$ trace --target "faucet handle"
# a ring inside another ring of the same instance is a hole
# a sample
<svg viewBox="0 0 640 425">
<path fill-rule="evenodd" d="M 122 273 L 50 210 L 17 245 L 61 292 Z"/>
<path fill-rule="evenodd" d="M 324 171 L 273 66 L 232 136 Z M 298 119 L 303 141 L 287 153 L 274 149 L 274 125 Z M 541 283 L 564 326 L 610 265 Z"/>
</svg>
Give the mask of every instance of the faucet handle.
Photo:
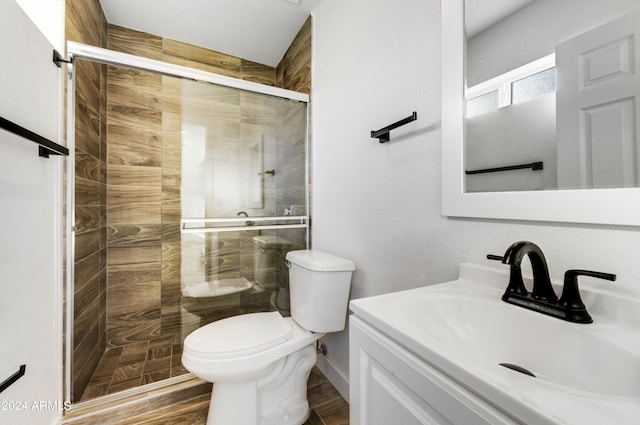
<svg viewBox="0 0 640 425">
<path fill-rule="evenodd" d="M 492 254 L 488 254 L 487 253 L 486 258 L 490 260 L 502 261 L 505 258 L 502 256 Z"/>
<path fill-rule="evenodd" d="M 609 273 L 594 271 L 573 269 L 565 271 L 565 279 L 568 277 L 572 278 L 576 278 L 580 275 L 589 276 L 611 281 L 615 281 L 618 277 L 614 274 Z"/>
<path fill-rule="evenodd" d="M 590 315 L 587 313 L 586 308 L 580 297 L 578 285 L 578 276 L 588 276 L 613 281 L 617 278 L 615 274 L 585 270 L 573 269 L 565 271 L 562 295 L 558 301 L 558 304 L 566 308 L 568 314 L 571 313 L 576 320 L 571 320 L 580 323 L 590 323 L 593 321 Z"/>
</svg>

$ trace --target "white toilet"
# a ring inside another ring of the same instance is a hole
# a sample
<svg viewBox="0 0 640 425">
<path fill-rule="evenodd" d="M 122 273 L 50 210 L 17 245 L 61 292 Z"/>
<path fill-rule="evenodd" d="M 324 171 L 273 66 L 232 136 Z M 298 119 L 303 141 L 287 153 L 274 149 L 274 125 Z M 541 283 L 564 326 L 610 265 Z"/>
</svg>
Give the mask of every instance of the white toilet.
<svg viewBox="0 0 640 425">
<path fill-rule="evenodd" d="M 307 380 L 316 359 L 316 341 L 328 332 L 342 331 L 345 326 L 351 275 L 355 267 L 353 262 L 325 253 L 310 250 L 290 251 L 286 257 L 289 267 L 291 317 L 284 318 L 279 312 L 256 313 L 241 315 L 217 321 L 202 327 L 188 335 L 184 342 L 182 364 L 191 372 L 202 379 L 214 383 L 207 425 L 300 425 L 308 419 Z"/>
</svg>

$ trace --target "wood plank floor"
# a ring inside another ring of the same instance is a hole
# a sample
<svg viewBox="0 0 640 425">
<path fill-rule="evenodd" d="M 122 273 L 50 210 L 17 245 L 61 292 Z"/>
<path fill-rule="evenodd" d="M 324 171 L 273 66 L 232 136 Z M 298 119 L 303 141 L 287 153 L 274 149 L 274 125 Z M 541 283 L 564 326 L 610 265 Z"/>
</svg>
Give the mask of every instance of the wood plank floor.
<svg viewBox="0 0 640 425">
<path fill-rule="evenodd" d="M 303 425 L 349 425 L 349 406 L 337 391 L 318 369 L 313 367 L 308 384 L 308 397 L 311 410 L 309 418 Z M 129 416 L 125 419 L 107 422 L 114 425 L 205 425 L 210 401 L 210 393 L 206 393 L 182 402 L 141 414 Z M 103 419 L 96 418 L 96 422 L 92 422 L 86 417 L 82 424 L 94 423 L 105 423 Z M 123 417 L 122 413 L 113 415 Z"/>
</svg>

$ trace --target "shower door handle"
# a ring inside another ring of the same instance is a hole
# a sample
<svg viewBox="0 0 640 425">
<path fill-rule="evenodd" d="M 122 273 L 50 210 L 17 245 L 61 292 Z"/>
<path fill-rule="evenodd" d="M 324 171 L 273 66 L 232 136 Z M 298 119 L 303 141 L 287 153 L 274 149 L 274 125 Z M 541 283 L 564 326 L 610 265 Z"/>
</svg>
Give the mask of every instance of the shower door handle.
<svg viewBox="0 0 640 425">
<path fill-rule="evenodd" d="M 252 224 L 238 225 L 233 225 L 237 223 L 247 222 L 246 217 L 230 218 L 190 218 L 181 220 L 181 233 L 215 233 L 229 231 L 258 230 L 266 230 L 300 228 L 308 228 L 308 216 L 281 216 L 279 217 L 251 217 Z M 278 224 L 268 223 L 276 221 L 286 222 L 291 224 Z M 220 227 L 207 227 L 206 224 L 215 224 Z"/>
</svg>

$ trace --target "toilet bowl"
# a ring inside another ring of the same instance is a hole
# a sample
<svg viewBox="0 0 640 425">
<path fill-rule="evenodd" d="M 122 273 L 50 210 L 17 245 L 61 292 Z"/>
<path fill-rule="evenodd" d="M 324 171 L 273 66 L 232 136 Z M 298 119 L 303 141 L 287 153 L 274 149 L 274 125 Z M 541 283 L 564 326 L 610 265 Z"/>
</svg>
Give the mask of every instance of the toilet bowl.
<svg viewBox="0 0 640 425">
<path fill-rule="evenodd" d="M 289 252 L 286 257 L 290 265 L 291 317 L 284 317 L 278 312 L 253 313 L 231 317 L 205 325 L 188 335 L 184 342 L 182 361 L 185 368 L 202 379 L 214 383 L 207 425 L 300 425 L 308 418 L 307 379 L 316 359 L 316 341 L 327 333 L 344 329 L 351 275 L 355 267 L 351 261 L 320 252 L 303 250 Z"/>
</svg>

